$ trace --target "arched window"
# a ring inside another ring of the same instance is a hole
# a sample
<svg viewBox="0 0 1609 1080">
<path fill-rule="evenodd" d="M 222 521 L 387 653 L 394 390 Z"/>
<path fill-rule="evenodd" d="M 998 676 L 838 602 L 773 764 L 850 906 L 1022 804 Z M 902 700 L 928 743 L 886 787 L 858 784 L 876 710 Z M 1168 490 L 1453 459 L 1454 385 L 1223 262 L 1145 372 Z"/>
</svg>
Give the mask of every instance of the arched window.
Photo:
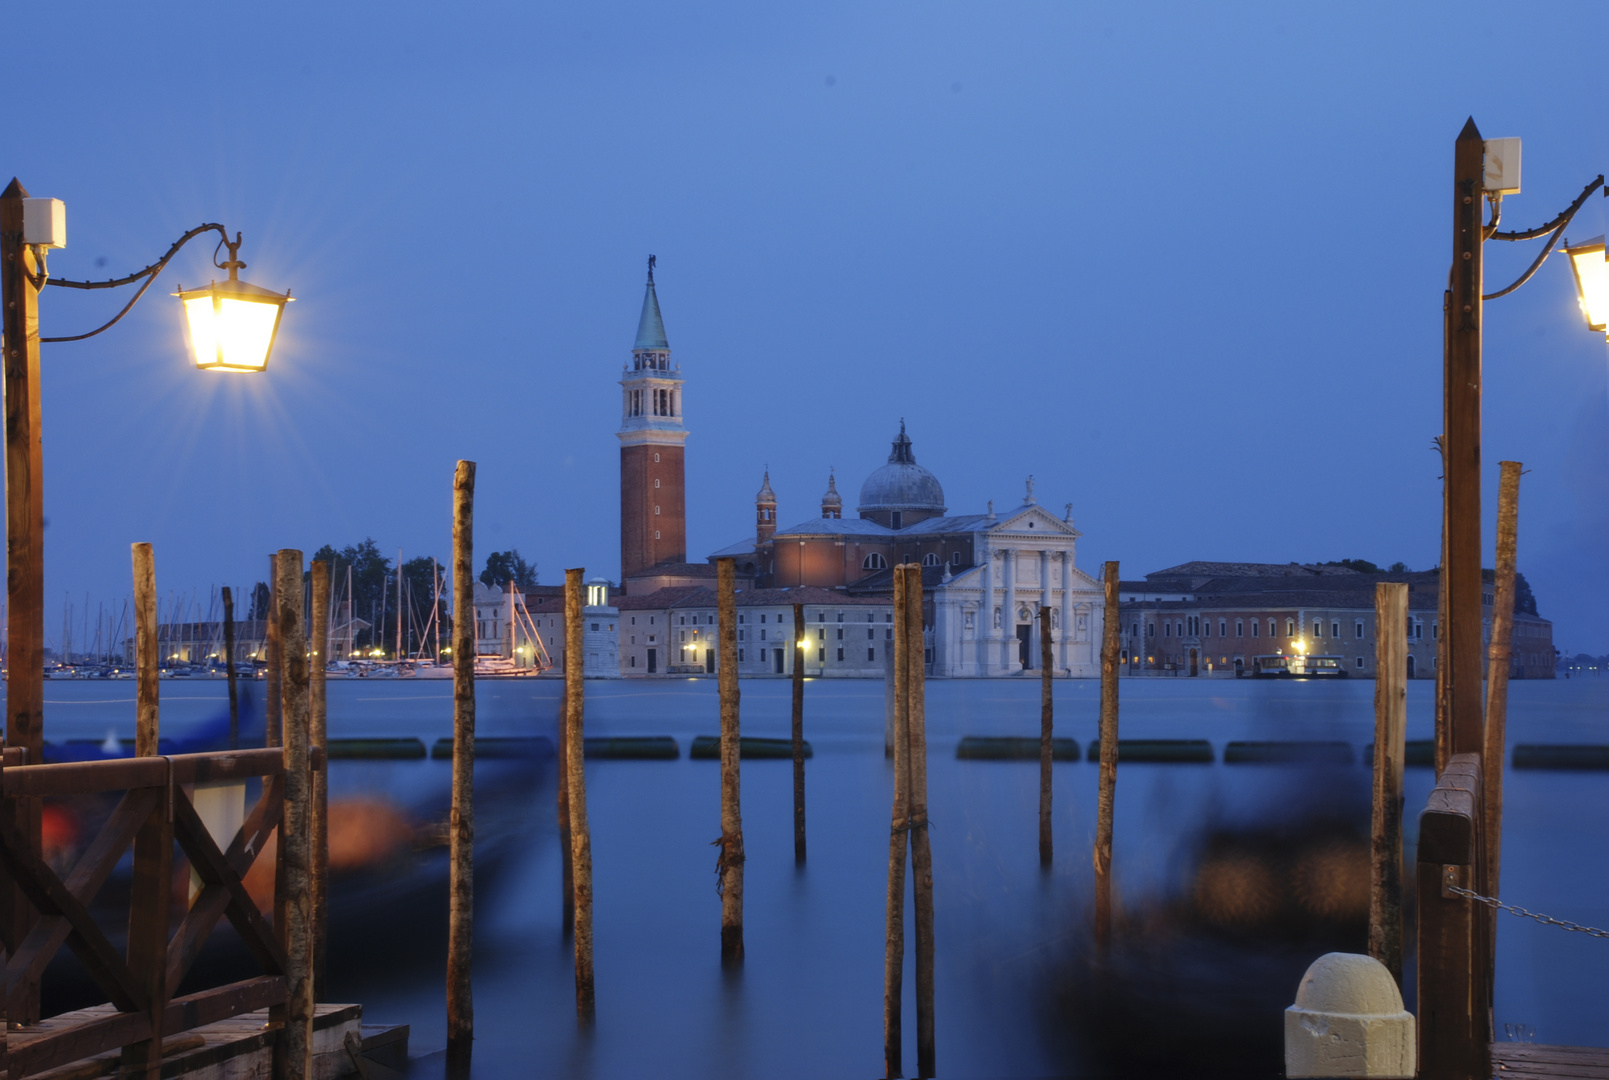
<svg viewBox="0 0 1609 1080">
<path fill-rule="evenodd" d="M 930 552 L 924 555 L 922 559 L 922 565 L 925 567 L 937 567 L 940 563 L 939 555 Z"/>
<path fill-rule="evenodd" d="M 883 555 L 877 552 L 873 552 L 865 557 L 862 564 L 863 569 L 868 570 L 880 570 L 887 569 L 887 562 Z"/>
</svg>

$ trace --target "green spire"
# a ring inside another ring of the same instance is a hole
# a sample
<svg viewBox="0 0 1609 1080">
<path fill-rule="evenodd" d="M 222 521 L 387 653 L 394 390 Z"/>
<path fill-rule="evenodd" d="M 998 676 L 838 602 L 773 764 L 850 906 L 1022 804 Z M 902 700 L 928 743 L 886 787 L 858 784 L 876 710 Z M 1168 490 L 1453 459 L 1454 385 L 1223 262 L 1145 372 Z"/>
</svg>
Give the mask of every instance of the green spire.
<svg viewBox="0 0 1609 1080">
<path fill-rule="evenodd" d="M 645 296 L 633 350 L 668 350 L 669 346 L 666 336 L 654 286 L 653 273 L 655 257 L 650 255 Z"/>
</svg>

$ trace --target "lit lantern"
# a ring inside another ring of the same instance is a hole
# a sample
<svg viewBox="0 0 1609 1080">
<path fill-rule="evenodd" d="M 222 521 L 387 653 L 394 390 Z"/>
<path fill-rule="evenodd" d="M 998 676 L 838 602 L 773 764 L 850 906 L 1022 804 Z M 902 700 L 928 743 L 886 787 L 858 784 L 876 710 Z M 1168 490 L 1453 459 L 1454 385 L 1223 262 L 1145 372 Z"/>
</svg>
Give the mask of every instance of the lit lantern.
<svg viewBox="0 0 1609 1080">
<path fill-rule="evenodd" d="M 1598 237 L 1582 244 L 1573 246 L 1566 245 L 1565 252 L 1569 258 L 1577 287 L 1580 306 L 1591 331 L 1605 331 L 1609 325 L 1609 264 L 1606 260 L 1604 237 Z"/>
<path fill-rule="evenodd" d="M 197 367 L 204 370 L 260 372 L 266 369 L 284 306 L 293 299 L 288 292 L 283 295 L 239 280 L 237 267 L 230 266 L 230 279 L 204 288 L 177 292 L 183 306 L 187 341 Z"/>
</svg>

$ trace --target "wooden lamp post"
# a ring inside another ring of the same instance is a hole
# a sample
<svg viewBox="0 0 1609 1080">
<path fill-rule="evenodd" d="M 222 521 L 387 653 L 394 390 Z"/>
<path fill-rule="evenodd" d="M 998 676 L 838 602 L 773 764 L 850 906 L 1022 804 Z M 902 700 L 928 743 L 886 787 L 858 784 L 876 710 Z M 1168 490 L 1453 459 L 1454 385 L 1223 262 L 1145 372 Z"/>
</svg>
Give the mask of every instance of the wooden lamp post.
<svg viewBox="0 0 1609 1080">
<path fill-rule="evenodd" d="M 31 197 L 16 178 L 0 194 L 0 303 L 3 307 L 5 395 L 6 564 L 8 604 L 5 745 L 23 748 L 28 763 L 41 761 L 44 633 L 42 536 L 43 514 L 39 382 L 40 343 L 82 340 L 105 331 L 128 312 L 183 245 L 200 234 L 217 231 L 229 253 L 228 262 L 214 264 L 229 271 L 228 281 L 181 293 L 189 341 L 198 366 L 217 370 L 264 371 L 282 310 L 291 298 L 238 281 L 240 234 L 231 242 L 223 225 L 208 223 L 186 232 L 158 261 L 127 277 L 100 282 L 62 280 L 49 277 L 45 252 L 66 244 L 65 208 L 60 200 Z M 108 323 L 87 333 L 64 337 L 39 336 L 38 297 L 45 284 L 80 289 L 110 288 L 141 282 L 133 298 Z M 32 920 L 28 904 L 17 894 L 8 906 L 14 939 L 19 942 Z M 39 818 L 37 806 L 21 808 L 19 826 L 38 851 Z M 37 997 L 34 993 L 29 1016 L 9 1019 L 26 1022 L 37 1018 Z"/>
</svg>

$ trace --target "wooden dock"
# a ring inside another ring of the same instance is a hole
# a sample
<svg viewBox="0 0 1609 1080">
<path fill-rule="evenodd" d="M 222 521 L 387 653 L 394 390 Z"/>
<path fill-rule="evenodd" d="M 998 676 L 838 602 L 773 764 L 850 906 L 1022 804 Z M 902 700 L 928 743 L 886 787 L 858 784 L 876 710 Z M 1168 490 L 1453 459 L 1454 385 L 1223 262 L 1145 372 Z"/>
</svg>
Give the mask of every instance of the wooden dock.
<svg viewBox="0 0 1609 1080">
<path fill-rule="evenodd" d="M 273 1074 L 273 1057 L 277 1031 L 265 1009 L 200 1026 L 164 1043 L 161 1077 L 182 1077 L 191 1080 L 268 1080 Z M 407 1063 L 408 1026 L 362 1025 L 362 1007 L 355 1004 L 323 1004 L 316 1007 L 313 1029 L 313 1080 L 333 1080 L 340 1077 L 359 1076 L 366 1080 L 386 1080 L 403 1075 Z M 9 1049 L 25 1053 L 29 1044 L 63 1030 L 115 1019 L 118 1011 L 108 1004 L 54 1016 L 31 1028 L 9 1032 Z M 35 1074 L 35 1080 L 92 1080 L 117 1073 L 121 1057 L 120 1051 L 108 1051 Z"/>
<path fill-rule="evenodd" d="M 1537 1080 L 1566 1077 L 1582 1080 L 1609 1080 L 1609 1048 L 1560 1046 L 1501 1042 L 1491 1045 L 1492 1077 L 1496 1080 Z"/>
</svg>

